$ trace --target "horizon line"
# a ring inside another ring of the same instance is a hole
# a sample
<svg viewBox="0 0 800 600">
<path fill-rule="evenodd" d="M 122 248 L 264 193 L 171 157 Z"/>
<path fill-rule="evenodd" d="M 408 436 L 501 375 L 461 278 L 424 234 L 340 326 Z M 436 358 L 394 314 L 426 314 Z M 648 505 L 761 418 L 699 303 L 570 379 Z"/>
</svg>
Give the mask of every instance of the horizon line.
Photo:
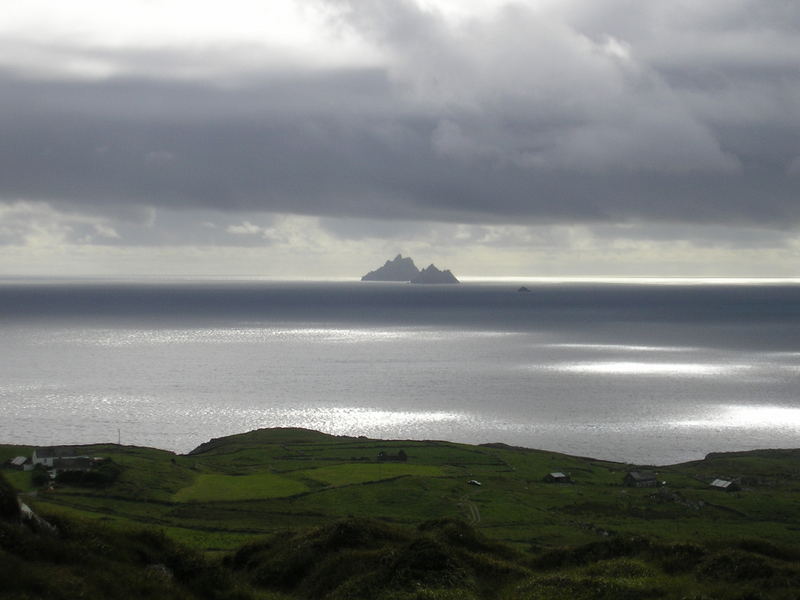
<svg viewBox="0 0 800 600">
<path fill-rule="evenodd" d="M 516 275 L 488 276 L 480 275 L 458 276 L 461 283 L 535 283 L 546 284 L 569 283 L 671 284 L 800 284 L 800 276 L 755 276 L 645 275 L 548 275 L 544 276 Z M 175 281 L 228 281 L 233 282 L 240 281 L 332 283 L 362 282 L 358 276 L 323 277 L 295 277 L 249 274 L 116 274 L 34 275 L 0 274 L 0 282 L 90 281 L 154 281 L 158 282 Z M 370 282 L 363 282 L 369 284 L 402 283 L 406 282 Z"/>
</svg>

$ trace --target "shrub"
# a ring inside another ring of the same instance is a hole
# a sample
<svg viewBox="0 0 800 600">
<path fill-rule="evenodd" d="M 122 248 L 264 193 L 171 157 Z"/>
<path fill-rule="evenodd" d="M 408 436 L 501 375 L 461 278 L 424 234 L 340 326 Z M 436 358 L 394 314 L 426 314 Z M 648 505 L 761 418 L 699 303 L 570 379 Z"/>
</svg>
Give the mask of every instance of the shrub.
<svg viewBox="0 0 800 600">
<path fill-rule="evenodd" d="M 796 561 L 800 560 L 800 552 L 794 549 L 780 546 L 766 540 L 754 539 L 744 539 L 739 541 L 736 545 L 739 549 L 749 552 L 784 561 Z"/>
<path fill-rule="evenodd" d="M 641 600 L 663 596 L 659 590 L 643 588 L 603 578 L 580 577 L 561 575 L 544 577 L 535 577 L 514 588 L 508 598 L 519 600 Z"/>
<path fill-rule="evenodd" d="M 518 558 L 518 554 L 513 548 L 494 541 L 490 540 L 471 526 L 462 520 L 449 518 L 443 518 L 427 521 L 418 526 L 418 530 L 459 548 L 478 553 L 491 552 L 509 558 Z"/>
<path fill-rule="evenodd" d="M 586 571 L 590 576 L 620 578 L 639 578 L 649 576 L 654 572 L 651 567 L 642 561 L 628 558 L 620 558 L 598 562 L 588 567 Z"/>
<path fill-rule="evenodd" d="M 633 556 L 652 550 L 652 544 L 648 539 L 639 537 L 615 537 L 608 540 L 594 542 L 572 548 L 564 548 L 548 551 L 536 558 L 533 562 L 534 566 L 541 569 L 548 569 L 582 565 L 602 560 L 628 556 Z"/>
<path fill-rule="evenodd" d="M 701 559 L 708 553 L 701 547 L 695 544 L 689 543 L 674 543 L 672 544 L 658 546 L 653 549 L 652 554 L 653 558 L 657 561 L 665 573 L 670 574 L 685 573 L 693 570 Z"/>
<path fill-rule="evenodd" d="M 97 488 L 110 485 L 116 481 L 122 471 L 121 467 L 110 460 L 106 460 L 96 467 L 88 471 L 68 470 L 59 472 L 56 478 L 57 483 L 66 485 Z"/>
<path fill-rule="evenodd" d="M 38 463 L 34 468 L 31 475 L 31 482 L 33 486 L 38 487 L 42 487 L 47 485 L 51 482 L 50 476 L 48 472 L 45 467 Z"/>
<path fill-rule="evenodd" d="M 0 518 L 8 520 L 17 520 L 20 516 L 20 508 L 16 491 L 0 473 Z"/>
<path fill-rule="evenodd" d="M 756 579 L 769 578 L 774 574 L 774 570 L 762 557 L 737 550 L 728 550 L 709 556 L 697 566 L 697 573 L 699 577 L 719 581 L 736 582 Z"/>
</svg>

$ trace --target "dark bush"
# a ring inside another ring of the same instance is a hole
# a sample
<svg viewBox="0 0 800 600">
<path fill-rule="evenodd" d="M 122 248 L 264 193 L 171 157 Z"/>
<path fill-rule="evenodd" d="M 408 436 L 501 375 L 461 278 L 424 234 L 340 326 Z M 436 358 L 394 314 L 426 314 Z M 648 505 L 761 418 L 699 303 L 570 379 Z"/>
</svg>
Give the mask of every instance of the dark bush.
<svg viewBox="0 0 800 600">
<path fill-rule="evenodd" d="M 769 578 L 774 574 L 774 570 L 762 557 L 737 550 L 728 550 L 709 556 L 698 565 L 697 570 L 698 577 L 719 581 L 734 582 Z"/>
<path fill-rule="evenodd" d="M 800 560 L 800 553 L 796 549 L 779 546 L 766 540 L 754 539 L 744 539 L 739 541 L 736 545 L 739 549 L 749 552 L 784 561 L 796 561 Z"/>
<path fill-rule="evenodd" d="M 305 578 L 310 576 L 321 564 L 335 554 L 347 550 L 367 550 L 381 548 L 409 538 L 404 532 L 387 524 L 368 519 L 350 518 L 304 532 L 284 532 L 269 539 L 246 545 L 236 552 L 228 562 L 233 568 L 247 571 L 254 583 L 261 586 L 286 590 L 295 589 Z"/>
<path fill-rule="evenodd" d="M 257 585 L 290 593 L 306 598 L 354 599 L 370 598 L 456 598 L 493 597 L 499 588 L 530 573 L 525 567 L 512 559 L 521 559 L 519 552 L 486 539 L 461 520 L 444 519 L 423 523 L 416 532 L 370 519 L 351 518 L 301 533 L 288 533 L 242 547 L 226 563 Z"/>
<path fill-rule="evenodd" d="M 17 520 L 20 516 L 20 508 L 16 491 L 6 479 L 0 473 L 0 518 L 8 520 Z"/>
<path fill-rule="evenodd" d="M 34 468 L 31 475 L 31 481 L 33 486 L 38 487 L 42 487 L 47 485 L 50 483 L 51 479 L 49 474 L 45 467 L 38 463 Z"/>
<path fill-rule="evenodd" d="M 511 558 L 517 558 L 518 554 L 513 548 L 488 539 L 474 528 L 462 520 L 449 518 L 443 518 L 427 521 L 418 526 L 419 531 L 432 536 L 456 547 L 475 552 L 489 552 Z"/>
<path fill-rule="evenodd" d="M 706 551 L 701 546 L 690 543 L 674 543 L 672 544 L 660 545 L 653 548 L 650 554 L 667 574 L 673 574 L 689 572 L 695 568 L 700 560 L 706 555 Z"/>
<path fill-rule="evenodd" d="M 422 537 L 413 541 L 402 549 L 394 559 L 389 567 L 389 582 L 402 588 L 411 585 L 425 585 L 435 587 L 462 587 L 469 586 L 469 575 L 463 565 L 454 557 L 452 552 L 445 545 L 438 541 L 430 538 Z"/>
<path fill-rule="evenodd" d="M 534 559 L 533 564 L 536 568 L 545 569 L 559 568 L 567 566 L 575 566 L 608 559 L 629 556 L 634 556 L 651 550 L 652 544 L 649 539 L 638 537 L 615 537 L 610 539 L 591 543 L 571 548 L 564 548 L 548 551 Z"/>
<path fill-rule="evenodd" d="M 87 471 L 73 470 L 67 470 L 59 472 L 56 478 L 56 482 L 60 484 L 74 486 L 99 488 L 108 486 L 115 482 L 121 473 L 121 467 L 108 459 L 96 467 Z"/>
<path fill-rule="evenodd" d="M 377 594 L 385 578 L 381 572 L 384 566 L 384 552 L 380 550 L 369 550 L 345 549 L 320 560 L 315 567 L 298 587 L 297 591 L 301 596 L 311 598 L 321 598 L 334 592 L 334 596 L 349 598 L 354 596 L 373 597 Z"/>
<path fill-rule="evenodd" d="M 561 575 L 532 578 L 516 588 L 513 597 L 520 600 L 642 600 L 664 596 L 659 590 L 643 588 L 628 585 L 623 582 L 614 581 L 606 578 L 595 578 L 573 577 Z"/>
</svg>

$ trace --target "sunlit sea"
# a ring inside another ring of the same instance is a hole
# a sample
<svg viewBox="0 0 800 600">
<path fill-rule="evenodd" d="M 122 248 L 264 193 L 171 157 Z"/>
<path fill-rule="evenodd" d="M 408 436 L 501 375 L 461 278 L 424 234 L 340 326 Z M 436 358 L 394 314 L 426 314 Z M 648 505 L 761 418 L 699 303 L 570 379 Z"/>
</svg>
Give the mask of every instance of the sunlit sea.
<svg viewBox="0 0 800 600">
<path fill-rule="evenodd" d="M 800 446 L 800 281 L 713 281 L 547 281 L 472 283 L 450 286 L 347 282 L 181 281 L 163 282 L 3 280 L 0 291 L 0 443 L 54 444 L 114 441 L 186 452 L 208 439 L 264 427 L 306 427 L 331 433 L 386 438 L 441 439 L 473 443 L 496 442 L 630 462 L 664 464 L 700 458 L 712 451 Z"/>
</svg>

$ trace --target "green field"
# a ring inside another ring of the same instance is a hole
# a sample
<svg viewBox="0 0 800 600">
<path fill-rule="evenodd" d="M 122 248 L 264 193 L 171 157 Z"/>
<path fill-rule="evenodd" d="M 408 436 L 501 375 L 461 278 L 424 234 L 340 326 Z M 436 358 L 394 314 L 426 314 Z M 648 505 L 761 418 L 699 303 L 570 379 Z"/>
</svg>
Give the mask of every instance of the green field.
<svg viewBox="0 0 800 600">
<path fill-rule="evenodd" d="M 695 586 L 703 587 L 710 598 L 725 597 L 728 582 L 702 578 L 699 571 L 669 571 L 665 556 L 686 551 L 696 557 L 691 569 L 731 547 L 735 554 L 702 568 L 709 572 L 743 569 L 749 573 L 784 573 L 784 581 L 800 581 L 794 570 L 800 551 L 800 450 L 770 450 L 709 455 L 705 460 L 654 468 L 665 485 L 654 488 L 624 487 L 623 476 L 635 466 L 496 444 L 477 446 L 447 442 L 383 440 L 334 436 L 298 429 L 273 429 L 213 440 L 185 456 L 159 450 L 106 444 L 83 447 L 88 454 L 110 458 L 122 468 L 118 480 L 106 487 L 94 488 L 58 485 L 23 498 L 38 512 L 55 517 L 84 518 L 116 528 L 155 527 L 171 539 L 213 558 L 229 557 L 245 544 L 273 535 L 316 530 L 347 519 L 369 519 L 408 531 L 435 520 L 463 521 L 487 539 L 517 554 L 513 564 L 529 569 L 553 562 L 561 575 L 581 580 L 627 582 L 630 586 L 669 586 L 687 593 Z M 538 577 L 517 590 L 521 597 L 559 597 L 556 580 Z M 5 471 L 6 479 L 21 492 L 32 492 L 30 473 Z M 733 493 L 710 488 L 715 477 L 736 480 L 741 488 Z M 571 484 L 545 483 L 544 476 L 553 470 L 570 474 Z M 401 449 L 407 456 L 407 462 L 379 462 L 377 453 L 397 454 Z M 383 550 L 395 543 L 393 537 L 417 534 L 384 533 Z M 25 447 L 0 447 L 0 456 L 19 454 Z M 616 597 L 612 585 L 606 595 L 584 597 Z M 563 597 L 583 597 L 574 589 Z M 278 559 L 265 547 L 262 555 Z"/>
<path fill-rule="evenodd" d="M 358 484 L 396 478 L 404 476 L 436 477 L 443 475 L 442 469 L 436 466 L 426 465 L 380 463 L 378 464 L 343 464 L 303 471 L 299 474 L 303 476 L 329 485 L 338 486 Z"/>
<path fill-rule="evenodd" d="M 390 441 L 334 436 L 298 429 L 259 430 L 210 442 L 186 456 L 160 450 L 107 444 L 84 447 L 87 453 L 110 458 L 124 468 L 115 484 L 101 489 L 57 486 L 54 490 L 40 491 L 32 502 L 45 511 L 64 511 L 117 522 L 149 524 L 169 528 L 175 536 L 205 551 L 216 552 L 235 549 L 245 533 L 268 534 L 285 527 L 303 527 L 353 515 L 371 517 L 412 525 L 433 518 L 465 518 L 489 536 L 523 549 L 586 543 L 605 535 L 644 534 L 667 540 L 769 535 L 773 541 L 794 543 L 800 523 L 800 453 L 796 451 L 768 451 L 711 455 L 707 460 L 658 468 L 658 478 L 668 483 L 661 489 L 638 489 L 622 486 L 623 476 L 633 466 L 501 445 L 475 446 L 445 442 Z M 708 483 L 718 476 L 742 481 L 742 491 L 729 493 L 711 489 Z M 30 489 L 30 474 L 6 470 L 7 478 L 20 490 Z M 541 479 L 550 471 L 570 472 L 573 484 L 548 484 Z M 395 454 L 402 450 L 409 456 L 406 462 L 378 462 L 379 451 Z M 14 455 L 29 450 L 25 447 L 0 447 L 0 455 Z M 466 484 L 474 478 L 483 483 L 480 487 Z M 213 530 L 213 542 L 203 542 Z"/>
<path fill-rule="evenodd" d="M 206 474 L 199 475 L 191 485 L 181 489 L 172 496 L 176 502 L 189 502 L 196 501 L 207 502 L 252 500 L 266 498 L 277 498 L 290 496 L 307 491 L 307 487 L 298 481 L 267 473 L 248 475 L 238 475 Z"/>
</svg>

